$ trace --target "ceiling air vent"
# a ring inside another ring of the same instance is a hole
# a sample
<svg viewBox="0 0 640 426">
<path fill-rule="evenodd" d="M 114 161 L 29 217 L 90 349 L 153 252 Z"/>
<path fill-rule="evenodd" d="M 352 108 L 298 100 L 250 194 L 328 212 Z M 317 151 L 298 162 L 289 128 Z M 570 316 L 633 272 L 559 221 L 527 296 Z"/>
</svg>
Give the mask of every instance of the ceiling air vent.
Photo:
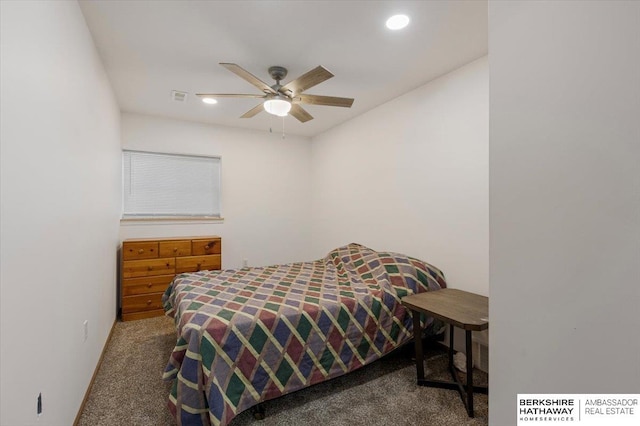
<svg viewBox="0 0 640 426">
<path fill-rule="evenodd" d="M 174 90 L 171 93 L 171 98 L 173 101 L 182 103 L 186 102 L 187 98 L 187 92 L 183 92 Z"/>
</svg>

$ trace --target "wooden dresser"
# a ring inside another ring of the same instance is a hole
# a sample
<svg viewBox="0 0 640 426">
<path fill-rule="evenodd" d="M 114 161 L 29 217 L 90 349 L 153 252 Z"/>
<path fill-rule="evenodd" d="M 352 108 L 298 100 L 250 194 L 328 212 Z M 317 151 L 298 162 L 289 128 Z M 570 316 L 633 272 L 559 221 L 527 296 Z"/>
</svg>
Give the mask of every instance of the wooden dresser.
<svg viewBox="0 0 640 426">
<path fill-rule="evenodd" d="M 122 244 L 121 286 L 120 290 L 121 304 L 121 318 L 125 321 L 164 315 L 161 299 L 163 294 L 176 274 L 204 270 L 221 270 L 221 238 L 217 236 L 205 236 L 203 237 L 184 237 L 153 239 L 132 239 L 124 240 Z"/>
</svg>

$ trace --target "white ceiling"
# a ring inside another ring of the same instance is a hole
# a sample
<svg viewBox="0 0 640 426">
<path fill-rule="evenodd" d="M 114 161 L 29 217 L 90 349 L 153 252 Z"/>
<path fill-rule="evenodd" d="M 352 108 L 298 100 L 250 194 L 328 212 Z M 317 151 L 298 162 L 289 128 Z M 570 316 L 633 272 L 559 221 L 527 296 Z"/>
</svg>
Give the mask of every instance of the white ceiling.
<svg viewBox="0 0 640 426">
<path fill-rule="evenodd" d="M 192 94 L 205 92 L 260 94 L 259 90 L 218 64 L 222 62 L 236 63 L 269 84 L 274 84 L 267 72 L 268 66 L 279 65 L 288 68 L 289 74 L 283 84 L 322 64 L 336 76 L 304 92 L 311 94 L 356 98 L 351 109 L 321 106 L 303 106 L 315 119 L 303 124 L 292 117 L 285 118 L 285 131 L 293 134 L 314 136 L 486 54 L 487 50 L 487 1 L 465 1 L 81 1 L 80 5 L 113 87 L 122 111 L 260 130 L 281 129 L 283 120 L 263 112 L 250 119 L 238 118 L 258 103 L 257 99 L 220 99 L 217 105 L 205 105 Z M 406 13 L 412 21 L 403 31 L 389 31 L 384 24 L 387 18 L 395 13 Z M 189 92 L 188 100 L 184 104 L 171 101 L 171 90 Z"/>
</svg>

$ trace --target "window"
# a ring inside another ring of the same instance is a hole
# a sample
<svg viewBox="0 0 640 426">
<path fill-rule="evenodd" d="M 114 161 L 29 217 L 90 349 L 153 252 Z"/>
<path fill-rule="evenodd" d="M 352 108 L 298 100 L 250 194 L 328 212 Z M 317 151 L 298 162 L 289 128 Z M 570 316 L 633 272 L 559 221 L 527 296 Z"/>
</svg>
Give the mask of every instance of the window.
<svg viewBox="0 0 640 426">
<path fill-rule="evenodd" d="M 220 180 L 221 158 L 213 157 L 155 153 L 123 150 L 123 218 L 166 217 L 170 218 L 183 217 L 209 217 L 220 218 Z"/>
</svg>

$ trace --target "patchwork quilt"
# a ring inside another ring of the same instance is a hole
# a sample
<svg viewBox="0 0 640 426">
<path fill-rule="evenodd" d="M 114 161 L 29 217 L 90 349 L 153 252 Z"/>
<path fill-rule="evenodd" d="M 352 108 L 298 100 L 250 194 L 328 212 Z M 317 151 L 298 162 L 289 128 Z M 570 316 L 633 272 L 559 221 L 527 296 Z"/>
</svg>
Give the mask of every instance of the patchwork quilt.
<svg viewBox="0 0 640 426">
<path fill-rule="evenodd" d="M 317 261 L 265 267 L 178 274 L 162 298 L 166 313 L 176 320 L 178 339 L 163 376 L 165 380 L 174 380 L 169 400 L 170 409 L 180 425 L 226 425 L 239 413 L 259 403 L 350 372 L 379 358 L 411 339 L 412 319 L 399 300 L 406 295 L 443 288 L 447 285 L 441 271 L 425 262 L 396 253 L 378 252 L 358 244 L 350 244 L 331 251 L 326 257 Z"/>
</svg>

